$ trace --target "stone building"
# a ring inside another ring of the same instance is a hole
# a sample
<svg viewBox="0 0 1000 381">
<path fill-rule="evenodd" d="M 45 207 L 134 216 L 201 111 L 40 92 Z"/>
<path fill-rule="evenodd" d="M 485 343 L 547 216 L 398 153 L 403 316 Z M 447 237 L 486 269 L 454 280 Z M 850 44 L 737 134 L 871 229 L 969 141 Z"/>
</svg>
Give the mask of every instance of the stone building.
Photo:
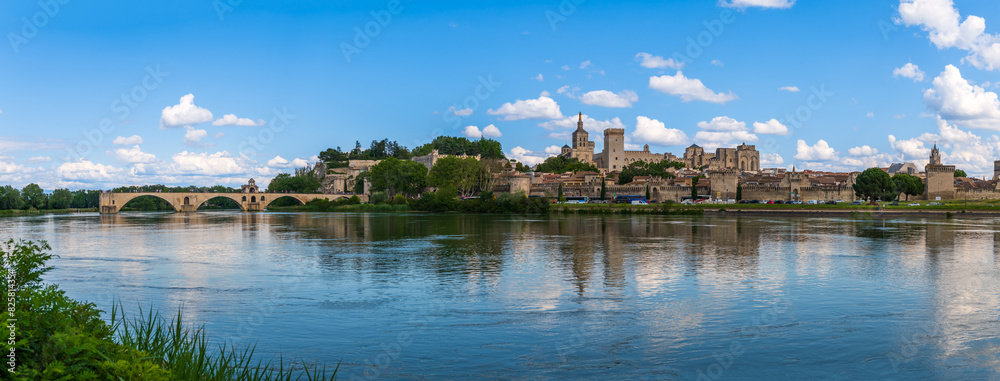
<svg viewBox="0 0 1000 381">
<path fill-rule="evenodd" d="M 746 145 L 745 143 L 733 148 L 717 148 L 715 153 L 705 153 L 703 148 L 697 145 L 691 145 L 685 151 L 683 161 L 688 168 L 697 169 L 706 167 L 710 170 L 717 170 L 734 169 L 742 171 L 760 171 L 760 162 L 759 153 L 753 145 Z"/>
<path fill-rule="evenodd" d="M 955 199 L 954 176 L 955 166 L 942 164 L 939 152 L 935 144 L 930 154 L 929 163 L 925 168 L 926 178 L 926 195 L 928 200 L 936 200 L 939 198 L 943 200 Z"/>
<path fill-rule="evenodd" d="M 563 146 L 560 155 L 568 158 L 573 158 L 585 163 L 594 163 L 594 157 L 595 143 L 589 140 L 589 133 L 583 128 L 582 113 L 580 112 L 576 130 L 572 134 L 571 148 L 568 144 Z"/>
</svg>

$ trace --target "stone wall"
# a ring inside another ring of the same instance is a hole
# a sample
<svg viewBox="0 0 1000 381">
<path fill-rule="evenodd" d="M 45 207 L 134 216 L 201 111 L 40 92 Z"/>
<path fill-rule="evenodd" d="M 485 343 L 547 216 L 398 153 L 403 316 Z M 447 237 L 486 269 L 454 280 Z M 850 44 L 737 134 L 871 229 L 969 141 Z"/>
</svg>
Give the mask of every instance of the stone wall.
<svg viewBox="0 0 1000 381">
<path fill-rule="evenodd" d="M 928 200 L 936 200 L 939 196 L 941 200 L 950 200 L 955 198 L 954 177 L 955 166 L 951 165 L 927 165 L 925 168 L 927 178 L 926 183 L 926 194 Z"/>
</svg>

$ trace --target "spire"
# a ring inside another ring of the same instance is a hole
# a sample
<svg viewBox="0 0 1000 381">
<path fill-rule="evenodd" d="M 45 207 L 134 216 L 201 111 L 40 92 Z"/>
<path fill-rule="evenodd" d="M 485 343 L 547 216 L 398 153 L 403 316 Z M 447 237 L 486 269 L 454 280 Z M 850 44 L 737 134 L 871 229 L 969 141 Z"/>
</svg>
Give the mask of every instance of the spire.
<svg viewBox="0 0 1000 381">
<path fill-rule="evenodd" d="M 578 121 L 581 122 L 582 122 L 582 112 L 580 112 L 578 118 L 579 116 Z"/>
</svg>

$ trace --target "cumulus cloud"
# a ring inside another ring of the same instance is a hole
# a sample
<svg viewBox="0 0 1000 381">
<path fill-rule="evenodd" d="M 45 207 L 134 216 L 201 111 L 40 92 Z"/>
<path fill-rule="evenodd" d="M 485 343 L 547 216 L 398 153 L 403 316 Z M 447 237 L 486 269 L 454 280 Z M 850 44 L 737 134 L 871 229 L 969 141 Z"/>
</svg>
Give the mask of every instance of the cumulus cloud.
<svg viewBox="0 0 1000 381">
<path fill-rule="evenodd" d="M 84 160 L 76 162 L 69 162 L 61 164 L 56 170 L 57 175 L 63 180 L 78 181 L 106 181 L 121 173 L 121 169 L 116 168 L 112 166 L 95 163 L 88 160 Z"/>
<path fill-rule="evenodd" d="M 132 145 L 143 144 L 143 139 L 137 135 L 133 135 L 129 137 L 118 136 L 113 140 L 113 144 L 118 145 Z"/>
<path fill-rule="evenodd" d="M 468 138 L 475 139 L 484 138 L 482 137 L 491 138 L 498 138 L 502 136 L 502 134 L 498 128 L 495 125 L 491 124 L 481 130 L 476 126 L 472 125 L 468 126 L 463 130 L 463 134 Z"/>
<path fill-rule="evenodd" d="M 983 88 L 972 84 L 962 77 L 960 70 L 952 65 L 948 65 L 942 73 L 932 81 L 933 87 L 925 91 L 924 100 L 927 105 L 948 121 L 967 127 L 1000 130 L 1000 102 L 996 93 L 987 91 Z"/>
<path fill-rule="evenodd" d="M 547 148 L 545 153 L 536 153 L 528 150 L 520 146 L 516 146 L 509 152 L 507 156 L 527 165 L 532 166 L 541 163 L 547 158 L 555 155 L 555 153 L 548 153 L 551 147 Z"/>
<path fill-rule="evenodd" d="M 758 141 L 758 137 L 750 132 L 746 127 L 746 123 L 726 116 L 714 117 L 711 121 L 703 121 L 696 124 L 700 130 L 695 134 L 694 138 L 695 142 L 704 146 L 709 150 L 725 146 L 732 146 L 746 141 L 754 142 Z"/>
<path fill-rule="evenodd" d="M 867 145 L 862 145 L 864 146 L 850 148 L 847 153 L 851 156 L 872 156 L 878 154 L 879 151 L 875 148 L 871 147 Z"/>
<path fill-rule="evenodd" d="M 588 92 L 582 95 L 580 99 L 583 104 L 612 108 L 620 108 L 631 107 L 633 103 L 638 101 L 638 95 L 633 91 L 629 90 L 625 90 L 616 94 L 610 91 L 604 90 L 597 90 Z"/>
<path fill-rule="evenodd" d="M 309 163 L 304 159 L 296 158 L 291 161 L 286 160 L 280 156 L 276 156 L 267 162 L 267 166 L 277 168 L 300 168 L 309 166 Z"/>
<path fill-rule="evenodd" d="M 186 131 L 183 140 L 183 144 L 195 147 L 199 147 L 203 148 L 211 145 L 204 143 L 200 140 L 208 136 L 207 131 L 202 129 L 197 129 L 193 127 L 189 126 L 185 126 Z"/>
<path fill-rule="evenodd" d="M 211 124 L 214 126 L 246 126 L 250 127 L 255 126 L 261 126 L 265 124 L 265 120 L 261 119 L 254 121 L 248 118 L 240 118 L 233 114 L 227 114 L 222 117 L 216 120 Z"/>
<path fill-rule="evenodd" d="M 685 63 L 676 61 L 673 58 L 665 59 L 661 56 L 657 56 L 644 52 L 640 52 L 635 57 L 636 61 L 640 61 L 640 66 L 653 69 L 662 69 L 669 68 L 677 70 L 683 69 Z"/>
<path fill-rule="evenodd" d="M 683 102 L 698 101 L 703 101 L 712 103 L 723 104 L 733 100 L 738 99 L 738 96 L 730 91 L 729 93 L 716 93 L 704 85 L 701 80 L 685 77 L 682 72 L 678 71 L 674 76 L 663 75 L 650 77 L 649 82 L 649 88 L 671 95 L 679 96 Z"/>
<path fill-rule="evenodd" d="M 576 129 L 578 120 L 578 116 L 569 116 L 559 119 L 539 123 L 539 126 L 551 131 L 549 137 L 556 139 L 569 139 L 572 131 Z M 590 133 L 597 134 L 601 133 L 608 128 L 616 128 L 625 129 L 625 126 L 618 116 L 609 120 L 597 120 L 583 114 L 584 129 Z M 598 145 L 601 143 L 600 139 L 595 139 Z"/>
<path fill-rule="evenodd" d="M 924 80 L 925 74 L 918 66 L 911 63 L 908 63 L 903 66 L 899 68 L 893 69 L 893 76 L 897 78 L 902 77 L 911 79 L 915 82 L 920 82 Z"/>
<path fill-rule="evenodd" d="M 489 109 L 486 114 L 502 116 L 501 120 L 546 119 L 558 119 L 563 117 L 558 104 L 551 98 L 546 96 L 542 96 L 536 99 L 518 100 L 513 103 L 505 103 L 496 110 Z"/>
<path fill-rule="evenodd" d="M 801 90 L 796 86 L 785 86 L 783 87 L 779 87 L 779 91 L 798 92 Z"/>
<path fill-rule="evenodd" d="M 782 135 L 789 135 L 790 131 L 787 126 L 784 125 L 777 120 L 773 118 L 763 123 L 755 121 L 753 124 L 754 128 L 754 133 L 759 134 Z"/>
<path fill-rule="evenodd" d="M 52 161 L 51 157 L 45 156 L 35 156 L 37 157 L 32 157 L 25 161 L 28 163 L 35 164 L 39 163 L 50 162 Z"/>
<path fill-rule="evenodd" d="M 469 116 L 473 114 L 474 110 L 470 108 L 467 108 L 458 110 L 453 106 L 448 108 L 448 110 L 450 114 L 457 116 Z"/>
<path fill-rule="evenodd" d="M 130 148 L 120 148 L 113 151 L 108 151 L 107 154 L 114 157 L 121 162 L 130 163 L 151 163 L 155 162 L 155 155 L 141 151 L 140 147 L 137 145 Z"/>
<path fill-rule="evenodd" d="M 713 65 L 721 67 L 724 67 L 724 62 L 720 60 L 716 59 L 715 59 L 710 62 Z"/>
<path fill-rule="evenodd" d="M 194 104 L 194 94 L 188 94 L 180 98 L 180 104 L 164 108 L 161 113 L 160 128 L 171 128 L 186 125 L 191 125 L 211 121 L 213 116 L 209 110 L 199 107 Z"/>
<path fill-rule="evenodd" d="M 667 146 L 672 145 L 682 145 L 687 143 L 688 139 L 687 135 L 682 131 L 678 129 L 667 128 L 663 122 L 643 116 L 638 116 L 636 120 L 636 129 L 632 135 L 635 139 L 655 144 Z"/>
<path fill-rule="evenodd" d="M 781 166 L 784 162 L 783 158 L 777 153 L 772 153 L 770 154 L 764 154 L 760 156 L 761 161 L 760 163 L 761 167 L 772 166 Z"/>
<path fill-rule="evenodd" d="M 719 5 L 724 7 L 733 8 L 738 8 L 743 9 L 752 7 L 786 9 L 790 8 L 794 5 L 796 0 L 719 0 Z"/>
<path fill-rule="evenodd" d="M 551 155 L 557 155 L 561 153 L 561 147 L 555 145 L 551 145 L 553 146 L 546 147 L 544 151 L 546 154 Z"/>
<path fill-rule="evenodd" d="M 707 131 L 737 131 L 746 130 L 746 123 L 724 116 L 714 117 L 711 121 L 703 121 L 697 123 L 698 127 Z"/>
<path fill-rule="evenodd" d="M 542 74 L 538 74 L 537 76 L 532 78 L 533 79 L 539 81 L 539 82 L 543 82 L 544 80 L 544 78 Z"/>
<path fill-rule="evenodd" d="M 591 61 L 587 60 L 582 62 L 581 63 L 579 67 L 581 69 L 585 69 L 591 66 L 592 65 Z"/>
<path fill-rule="evenodd" d="M 211 154 L 184 151 L 180 153 L 172 155 L 172 159 L 171 170 L 179 174 L 210 176 L 216 176 L 237 175 L 247 173 L 247 164 L 245 159 L 239 159 L 224 151 Z"/>
<path fill-rule="evenodd" d="M 898 23 L 908 26 L 918 26 L 928 33 L 928 39 L 939 49 L 956 48 L 969 52 L 964 61 L 980 69 L 993 70 L 1000 68 L 1000 35 L 985 33 L 986 24 L 984 18 L 978 16 L 970 15 L 963 21 L 952 0 L 901 0 L 898 8 L 899 12 Z"/>
<path fill-rule="evenodd" d="M 820 139 L 815 145 L 810 146 L 803 140 L 798 140 L 797 143 L 795 159 L 807 161 L 835 161 L 839 159 L 838 153 L 824 140 Z"/>
</svg>

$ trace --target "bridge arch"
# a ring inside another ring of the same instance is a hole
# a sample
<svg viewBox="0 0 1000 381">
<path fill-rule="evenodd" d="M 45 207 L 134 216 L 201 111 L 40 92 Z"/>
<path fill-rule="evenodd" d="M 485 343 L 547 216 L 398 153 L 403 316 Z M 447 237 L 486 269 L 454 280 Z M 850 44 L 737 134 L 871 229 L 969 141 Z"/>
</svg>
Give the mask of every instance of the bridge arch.
<svg viewBox="0 0 1000 381">
<path fill-rule="evenodd" d="M 118 197 L 112 199 L 112 205 L 115 205 L 119 210 L 124 208 L 132 201 L 144 197 L 149 197 L 158 198 L 168 203 L 176 212 L 180 212 L 181 208 L 168 198 L 156 193 L 150 193 L 132 194 L 125 193 L 117 195 Z"/>
<path fill-rule="evenodd" d="M 235 196 L 228 194 L 209 194 L 205 200 L 200 202 L 196 205 L 195 210 L 199 209 L 205 204 L 210 201 L 214 199 L 221 198 L 225 198 L 234 201 L 238 206 L 241 211 L 246 211 L 244 203 L 240 201 L 240 199 Z"/>
<path fill-rule="evenodd" d="M 297 201 L 300 205 L 304 205 L 306 201 L 311 201 L 315 196 L 311 197 L 307 200 L 303 200 L 304 196 L 293 194 L 282 194 L 268 194 L 268 196 L 262 196 L 260 201 L 263 205 L 263 208 L 267 208 L 270 204 L 280 199 L 289 198 Z"/>
</svg>

